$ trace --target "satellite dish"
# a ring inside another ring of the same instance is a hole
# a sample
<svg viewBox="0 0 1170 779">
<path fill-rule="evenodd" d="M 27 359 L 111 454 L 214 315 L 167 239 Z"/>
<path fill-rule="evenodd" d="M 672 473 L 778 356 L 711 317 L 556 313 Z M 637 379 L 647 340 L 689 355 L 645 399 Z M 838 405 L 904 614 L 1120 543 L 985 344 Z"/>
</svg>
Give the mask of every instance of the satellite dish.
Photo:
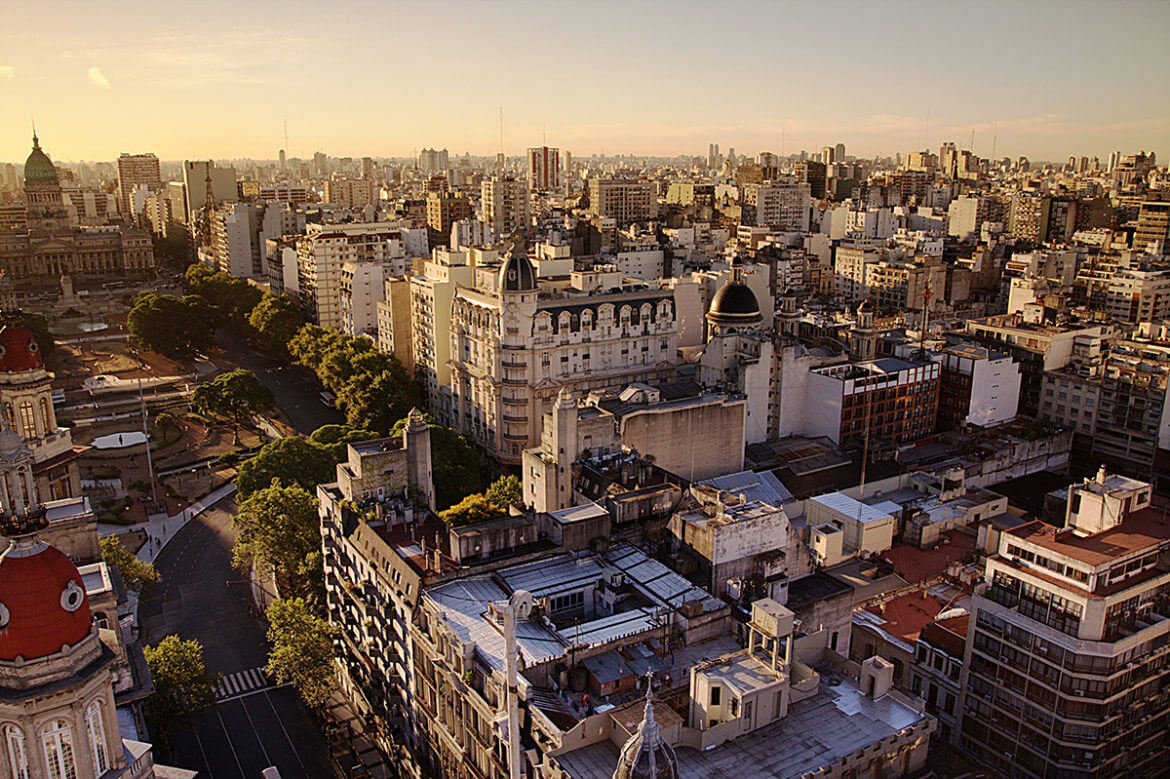
<svg viewBox="0 0 1170 779">
<path fill-rule="evenodd" d="M 514 615 L 517 620 L 524 620 L 529 618 L 534 606 L 534 598 L 528 591 L 522 590 L 516 590 L 510 598 L 509 603 Z"/>
</svg>

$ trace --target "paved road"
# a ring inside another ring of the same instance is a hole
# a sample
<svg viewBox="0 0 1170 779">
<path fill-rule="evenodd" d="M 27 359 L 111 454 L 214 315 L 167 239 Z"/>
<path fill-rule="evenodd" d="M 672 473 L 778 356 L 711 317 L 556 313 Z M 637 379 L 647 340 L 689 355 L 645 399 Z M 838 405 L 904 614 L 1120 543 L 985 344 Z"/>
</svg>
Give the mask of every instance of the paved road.
<svg viewBox="0 0 1170 779">
<path fill-rule="evenodd" d="M 227 328 L 220 328 L 217 334 L 217 342 L 225 351 L 228 357 L 239 365 L 254 372 L 261 381 L 273 391 L 277 404 L 300 434 L 308 435 L 322 425 L 345 422 L 342 414 L 335 409 L 327 407 L 320 400 L 320 388 L 315 381 L 296 368 L 290 368 L 256 351 L 241 337 Z"/>
<path fill-rule="evenodd" d="M 185 526 L 162 551 L 156 563 L 162 579 L 152 598 L 141 603 L 140 618 L 148 645 L 173 632 L 183 638 L 196 638 L 202 643 L 209 669 L 222 675 L 219 706 L 201 716 L 193 729 L 175 734 L 175 748 L 170 764 L 199 771 L 203 779 L 255 779 L 266 766 L 277 765 L 283 777 L 331 777 L 326 743 L 292 688 L 274 687 L 261 674 L 267 651 L 262 622 L 250 614 L 249 586 L 231 565 L 231 549 L 235 534 L 230 524 L 233 501 L 224 501 Z"/>
</svg>

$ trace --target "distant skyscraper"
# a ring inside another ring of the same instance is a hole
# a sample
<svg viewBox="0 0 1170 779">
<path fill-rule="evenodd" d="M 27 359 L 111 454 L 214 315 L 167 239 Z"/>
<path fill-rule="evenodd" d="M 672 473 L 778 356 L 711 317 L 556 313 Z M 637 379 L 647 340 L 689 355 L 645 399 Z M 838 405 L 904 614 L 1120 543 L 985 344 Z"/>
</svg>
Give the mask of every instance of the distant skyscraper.
<svg viewBox="0 0 1170 779">
<path fill-rule="evenodd" d="M 834 162 L 839 163 L 845 163 L 845 143 L 838 143 L 835 148 L 834 155 Z"/>
<path fill-rule="evenodd" d="M 1112 173 L 1119 163 L 1120 162 L 1121 154 L 1119 150 L 1118 150 L 1111 153 L 1109 157 L 1108 168 L 1107 172 Z"/>
<path fill-rule="evenodd" d="M 287 165 L 287 160 L 286 151 L 282 148 L 279 152 L 279 167 L 282 171 L 286 169 Z"/>
<path fill-rule="evenodd" d="M 530 217 L 528 191 L 525 182 L 506 177 L 497 176 L 483 181 L 481 185 L 481 220 L 490 225 L 497 236 L 503 238 L 514 232 L 528 232 Z"/>
<path fill-rule="evenodd" d="M 528 183 L 531 191 L 545 191 L 558 189 L 560 185 L 559 149 L 542 146 L 528 149 Z"/>
<path fill-rule="evenodd" d="M 373 159 L 369 157 L 363 157 L 360 162 L 360 175 L 362 179 L 373 179 L 375 176 L 375 164 Z"/>
<path fill-rule="evenodd" d="M 419 156 L 419 169 L 425 173 L 438 173 L 446 171 L 449 167 L 449 155 L 447 149 L 438 150 L 427 148 L 422 150 Z"/>
<path fill-rule="evenodd" d="M 835 159 L 835 151 L 834 147 L 828 146 L 823 146 L 821 154 L 821 163 L 827 166 L 834 163 Z"/>
<path fill-rule="evenodd" d="M 135 216 L 129 199 L 136 185 L 144 185 L 153 190 L 161 189 L 160 165 L 157 156 L 153 154 L 143 154 L 133 155 L 122 153 L 117 161 L 118 175 L 118 199 L 120 212 L 124 219 L 133 221 Z"/>
</svg>

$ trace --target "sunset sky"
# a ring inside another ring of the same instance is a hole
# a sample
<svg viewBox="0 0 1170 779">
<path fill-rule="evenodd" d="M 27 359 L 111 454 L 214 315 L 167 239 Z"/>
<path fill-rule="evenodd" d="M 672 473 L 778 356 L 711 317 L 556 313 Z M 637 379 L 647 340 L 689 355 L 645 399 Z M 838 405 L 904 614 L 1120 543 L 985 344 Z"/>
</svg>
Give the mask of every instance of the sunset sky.
<svg viewBox="0 0 1170 779">
<path fill-rule="evenodd" d="M 505 152 L 514 156 L 543 139 L 580 157 L 595 153 L 704 154 L 710 141 L 740 153 L 809 151 L 841 140 L 856 155 L 893 154 L 953 140 L 981 155 L 1004 156 L 1056 159 L 1152 149 L 1170 155 L 1170 2 L 1002 2 L 556 2 L 73 2 L 6 0 L 0 6 L 0 160 L 22 162 L 29 151 L 31 117 L 54 160 L 111 160 L 121 152 L 154 152 L 161 158 L 275 158 L 288 121 L 290 156 L 409 156 L 424 146 L 447 147 L 452 153 L 493 154 L 499 149 L 499 109 L 504 108 Z"/>
</svg>

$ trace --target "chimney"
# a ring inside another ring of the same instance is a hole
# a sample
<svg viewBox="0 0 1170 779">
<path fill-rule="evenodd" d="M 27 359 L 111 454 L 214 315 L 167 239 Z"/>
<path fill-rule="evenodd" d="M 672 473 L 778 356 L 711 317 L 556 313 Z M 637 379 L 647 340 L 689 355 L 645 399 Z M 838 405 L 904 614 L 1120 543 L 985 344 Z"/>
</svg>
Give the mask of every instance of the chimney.
<svg viewBox="0 0 1170 779">
<path fill-rule="evenodd" d="M 1106 467 L 1103 463 L 1099 469 L 1097 473 L 1096 480 L 1098 484 L 1104 484 L 1106 480 Z"/>
</svg>

